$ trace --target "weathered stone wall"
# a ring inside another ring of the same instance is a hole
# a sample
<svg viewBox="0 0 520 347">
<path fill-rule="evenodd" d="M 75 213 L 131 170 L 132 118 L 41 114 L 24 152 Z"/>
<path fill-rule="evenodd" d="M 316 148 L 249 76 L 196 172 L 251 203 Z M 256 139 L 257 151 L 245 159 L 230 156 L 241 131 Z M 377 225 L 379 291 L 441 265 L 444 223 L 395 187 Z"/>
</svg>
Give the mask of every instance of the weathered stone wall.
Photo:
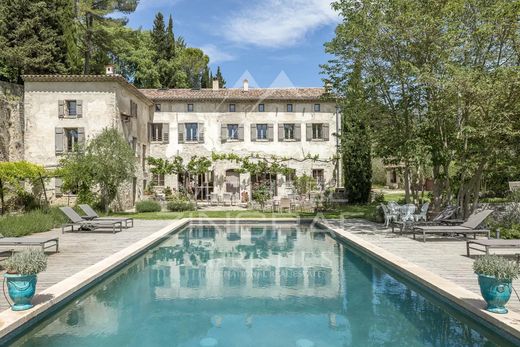
<svg viewBox="0 0 520 347">
<path fill-rule="evenodd" d="M 24 139 L 23 94 L 23 86 L 0 81 L 0 161 L 18 161 L 23 159 L 24 155 L 24 147 L 23 143 Z"/>
</svg>

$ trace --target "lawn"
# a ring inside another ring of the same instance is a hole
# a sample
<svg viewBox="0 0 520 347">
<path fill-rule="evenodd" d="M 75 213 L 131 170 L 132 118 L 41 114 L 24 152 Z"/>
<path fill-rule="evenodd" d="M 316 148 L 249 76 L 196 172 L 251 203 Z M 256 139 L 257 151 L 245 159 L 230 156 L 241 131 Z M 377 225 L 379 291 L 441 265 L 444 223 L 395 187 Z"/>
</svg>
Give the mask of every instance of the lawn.
<svg viewBox="0 0 520 347">
<path fill-rule="evenodd" d="M 304 218 L 313 218 L 317 216 L 325 218 L 363 218 L 373 221 L 376 207 L 375 205 L 345 205 L 326 211 L 314 213 L 306 212 L 286 212 L 282 213 L 278 212 L 273 213 L 247 210 L 221 211 L 199 211 L 177 212 L 158 212 L 136 213 L 122 213 L 114 214 L 114 216 L 125 217 L 131 217 L 136 219 L 151 220 L 165 220 L 187 218 L 230 218 L 234 219 L 239 218 L 295 218 L 299 217 Z"/>
</svg>

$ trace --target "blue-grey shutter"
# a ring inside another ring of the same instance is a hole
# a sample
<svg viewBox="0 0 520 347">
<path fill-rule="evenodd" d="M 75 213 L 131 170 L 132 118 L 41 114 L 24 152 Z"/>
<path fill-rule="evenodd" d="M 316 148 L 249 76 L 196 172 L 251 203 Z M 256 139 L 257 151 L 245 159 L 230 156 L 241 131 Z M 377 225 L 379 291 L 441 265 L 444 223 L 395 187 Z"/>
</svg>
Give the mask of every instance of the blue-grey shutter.
<svg viewBox="0 0 520 347">
<path fill-rule="evenodd" d="M 76 100 L 76 116 L 77 118 L 81 118 L 83 115 L 83 111 L 82 100 Z"/>
<path fill-rule="evenodd" d="M 284 140 L 284 124 L 279 124 L 278 127 L 278 141 L 280 142 Z"/>
<path fill-rule="evenodd" d="M 240 141 L 244 141 L 244 126 L 243 124 L 239 124 L 238 129 L 238 140 Z"/>
<path fill-rule="evenodd" d="M 251 141 L 256 141 L 257 137 L 257 125 L 255 124 L 251 124 L 251 132 L 250 130 L 251 136 Z"/>
<path fill-rule="evenodd" d="M 163 123 L 162 126 L 162 142 L 165 143 L 169 143 L 169 123 Z"/>
<path fill-rule="evenodd" d="M 306 123 L 306 139 L 307 141 L 311 141 L 312 139 L 312 123 L 308 123 L 307 125 Z"/>
<path fill-rule="evenodd" d="M 185 123 L 178 123 L 178 143 L 183 143 L 185 142 L 185 138 L 184 133 L 185 135 Z"/>
<path fill-rule="evenodd" d="M 327 123 L 323 123 L 322 127 L 323 135 L 323 140 L 325 141 L 329 141 L 329 124 Z"/>
<path fill-rule="evenodd" d="M 204 143 L 204 123 L 198 123 L 198 142 L 200 143 Z"/>
<path fill-rule="evenodd" d="M 62 128 L 55 128 L 55 152 L 58 156 L 58 154 L 62 154 L 64 151 L 64 129 Z"/>
<path fill-rule="evenodd" d="M 220 133 L 221 138 L 221 142 L 223 143 L 227 142 L 227 124 L 222 124 L 221 127 L 221 135 Z"/>
<path fill-rule="evenodd" d="M 274 139 L 274 129 L 273 124 L 268 124 L 268 129 L 267 129 L 268 135 L 268 139 L 271 143 Z"/>
<path fill-rule="evenodd" d="M 59 118 L 64 118 L 65 112 L 65 101 L 63 100 L 59 100 L 58 103 L 58 109 L 59 107 L 58 114 Z"/>
<path fill-rule="evenodd" d="M 295 124 L 294 129 L 294 139 L 297 141 L 301 141 L 301 124 Z"/>
<path fill-rule="evenodd" d="M 81 127 L 82 128 L 78 128 L 78 146 L 80 151 L 83 151 L 85 147 L 85 128 Z"/>
<path fill-rule="evenodd" d="M 55 196 L 58 197 L 62 196 L 62 179 L 60 178 L 55 178 Z"/>
</svg>

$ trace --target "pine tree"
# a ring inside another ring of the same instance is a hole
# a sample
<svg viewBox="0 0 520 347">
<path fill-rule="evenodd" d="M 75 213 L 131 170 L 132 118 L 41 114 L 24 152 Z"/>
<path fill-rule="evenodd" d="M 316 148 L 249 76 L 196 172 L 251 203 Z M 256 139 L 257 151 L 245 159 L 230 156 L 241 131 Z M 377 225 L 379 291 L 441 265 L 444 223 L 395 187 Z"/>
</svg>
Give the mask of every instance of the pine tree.
<svg viewBox="0 0 520 347">
<path fill-rule="evenodd" d="M 219 88 L 225 88 L 226 84 L 226 82 L 224 78 L 223 77 L 220 66 L 218 66 L 216 76 L 214 76 L 218 79 L 219 83 Z"/>
<path fill-rule="evenodd" d="M 169 19 L 168 26 L 166 32 L 165 46 L 166 60 L 170 60 L 175 58 L 175 52 L 176 48 L 175 39 L 173 28 L 173 20 L 171 15 L 170 14 Z"/>
<path fill-rule="evenodd" d="M 371 144 L 367 122 L 368 106 L 361 75 L 361 64 L 356 62 L 353 68 L 353 72 L 350 80 L 347 85 L 347 89 L 346 93 L 347 97 L 341 106 L 342 116 L 341 149 L 344 183 L 346 193 L 346 197 L 349 203 L 365 203 L 369 202 L 372 180 L 371 149 Z"/>
<path fill-rule="evenodd" d="M 163 14 L 160 12 L 158 12 L 155 17 L 154 22 L 152 33 L 152 39 L 154 43 L 157 54 L 157 59 L 162 59 L 166 58 L 167 36 Z"/>
</svg>

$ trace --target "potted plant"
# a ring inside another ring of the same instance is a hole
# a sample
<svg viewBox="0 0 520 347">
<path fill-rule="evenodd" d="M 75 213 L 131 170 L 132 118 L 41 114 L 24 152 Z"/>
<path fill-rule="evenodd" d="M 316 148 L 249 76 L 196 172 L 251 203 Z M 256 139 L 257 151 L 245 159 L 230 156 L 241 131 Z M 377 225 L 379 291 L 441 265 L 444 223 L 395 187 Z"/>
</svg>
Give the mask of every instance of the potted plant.
<svg viewBox="0 0 520 347">
<path fill-rule="evenodd" d="M 9 296 L 13 302 L 12 310 L 17 311 L 27 310 L 33 307 L 31 302 L 35 293 L 37 278 L 37 274 L 45 270 L 47 266 L 47 256 L 40 250 L 28 249 L 21 252 L 16 253 L 6 260 L 5 265 L 7 273 L 4 274 L 8 289 Z"/>
<path fill-rule="evenodd" d="M 518 278 L 520 268 L 517 263 L 507 260 L 506 258 L 494 255 L 486 255 L 479 258 L 474 262 L 473 267 L 474 272 L 478 275 L 478 279 L 482 296 L 488 305 L 487 310 L 491 312 L 504 314 L 509 311 L 505 308 L 505 304 L 509 301 L 512 290 L 512 280 Z"/>
</svg>

